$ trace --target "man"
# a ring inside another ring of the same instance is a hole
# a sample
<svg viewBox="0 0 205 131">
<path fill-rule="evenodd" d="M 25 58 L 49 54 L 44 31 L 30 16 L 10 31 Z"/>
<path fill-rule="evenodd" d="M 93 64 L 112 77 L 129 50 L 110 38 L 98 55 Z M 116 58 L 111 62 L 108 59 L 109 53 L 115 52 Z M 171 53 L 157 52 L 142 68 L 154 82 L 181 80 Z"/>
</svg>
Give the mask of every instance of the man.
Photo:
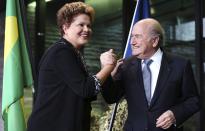
<svg viewBox="0 0 205 131">
<path fill-rule="evenodd" d="M 131 37 L 132 57 L 129 58 L 118 63 L 115 69 L 112 73 L 112 78 L 110 77 L 104 84 L 104 88 L 102 88 L 102 93 L 105 99 L 109 103 L 113 103 L 118 101 L 123 95 L 128 102 L 128 117 L 124 126 L 124 131 L 146 131 L 144 130 L 153 131 L 183 131 L 181 124 L 196 112 L 199 110 L 199 101 L 196 84 L 194 78 L 190 62 L 180 57 L 168 54 L 162 50 L 161 46 L 164 40 L 164 30 L 156 19 L 146 18 L 136 23 L 133 28 Z M 106 54 L 102 54 L 101 59 L 106 56 Z M 102 60 L 101 62 L 102 66 L 104 63 Z"/>
</svg>

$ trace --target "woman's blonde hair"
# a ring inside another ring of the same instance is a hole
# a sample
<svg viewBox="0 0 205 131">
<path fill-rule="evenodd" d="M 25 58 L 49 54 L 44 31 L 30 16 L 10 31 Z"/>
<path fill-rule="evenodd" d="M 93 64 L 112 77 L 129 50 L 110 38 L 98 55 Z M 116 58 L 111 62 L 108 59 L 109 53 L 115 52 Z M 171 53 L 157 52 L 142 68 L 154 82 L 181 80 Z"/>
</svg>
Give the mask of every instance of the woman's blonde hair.
<svg viewBox="0 0 205 131">
<path fill-rule="evenodd" d="M 89 5 L 82 2 L 74 2 L 70 3 L 66 3 L 63 7 L 58 10 L 57 15 L 57 23 L 58 27 L 60 30 L 61 35 L 65 35 L 64 34 L 63 28 L 62 28 L 64 24 L 69 27 L 72 22 L 74 17 L 80 14 L 85 14 L 89 16 L 91 21 L 95 20 L 94 19 L 94 15 L 95 13 L 94 8 Z"/>
</svg>

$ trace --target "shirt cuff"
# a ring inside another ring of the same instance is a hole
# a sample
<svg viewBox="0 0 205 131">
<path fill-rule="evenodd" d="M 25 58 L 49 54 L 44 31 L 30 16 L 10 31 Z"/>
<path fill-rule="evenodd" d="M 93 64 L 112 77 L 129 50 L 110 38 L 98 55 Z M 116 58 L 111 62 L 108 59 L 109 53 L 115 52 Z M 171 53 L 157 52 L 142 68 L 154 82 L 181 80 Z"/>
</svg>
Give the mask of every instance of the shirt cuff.
<svg viewBox="0 0 205 131">
<path fill-rule="evenodd" d="M 96 75 L 91 76 L 94 78 L 95 84 L 95 89 L 96 87 L 95 93 L 98 94 L 101 90 L 101 86 L 102 86 L 100 81 L 96 76 Z"/>
</svg>

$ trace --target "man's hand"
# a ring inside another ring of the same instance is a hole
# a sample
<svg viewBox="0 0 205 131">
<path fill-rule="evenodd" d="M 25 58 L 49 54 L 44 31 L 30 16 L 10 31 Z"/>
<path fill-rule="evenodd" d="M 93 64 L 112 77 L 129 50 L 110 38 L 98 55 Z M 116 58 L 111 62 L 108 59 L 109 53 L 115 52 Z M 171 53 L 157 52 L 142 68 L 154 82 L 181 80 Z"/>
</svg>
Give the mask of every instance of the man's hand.
<svg viewBox="0 0 205 131">
<path fill-rule="evenodd" d="M 165 112 L 157 119 L 156 126 L 157 127 L 164 129 L 168 129 L 170 126 L 176 122 L 175 117 L 172 111 L 170 110 L 169 110 Z"/>
<path fill-rule="evenodd" d="M 111 73 L 112 77 L 116 74 L 119 67 L 119 66 L 123 64 L 123 59 L 122 58 L 118 60 L 117 59 L 117 63 L 114 69 Z"/>
</svg>

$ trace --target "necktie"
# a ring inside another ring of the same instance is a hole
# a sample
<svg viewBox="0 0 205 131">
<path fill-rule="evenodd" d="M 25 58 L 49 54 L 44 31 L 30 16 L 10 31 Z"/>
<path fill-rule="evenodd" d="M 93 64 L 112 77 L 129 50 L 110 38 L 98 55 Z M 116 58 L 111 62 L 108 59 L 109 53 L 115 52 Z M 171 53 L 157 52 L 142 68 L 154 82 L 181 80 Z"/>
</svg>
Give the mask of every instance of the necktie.
<svg viewBox="0 0 205 131">
<path fill-rule="evenodd" d="M 150 67 L 149 67 L 152 62 L 152 60 L 151 59 L 147 59 L 145 60 L 144 61 L 144 67 L 142 71 L 143 75 L 143 79 L 145 92 L 148 103 L 148 105 L 150 105 L 151 99 L 151 74 Z"/>
</svg>

